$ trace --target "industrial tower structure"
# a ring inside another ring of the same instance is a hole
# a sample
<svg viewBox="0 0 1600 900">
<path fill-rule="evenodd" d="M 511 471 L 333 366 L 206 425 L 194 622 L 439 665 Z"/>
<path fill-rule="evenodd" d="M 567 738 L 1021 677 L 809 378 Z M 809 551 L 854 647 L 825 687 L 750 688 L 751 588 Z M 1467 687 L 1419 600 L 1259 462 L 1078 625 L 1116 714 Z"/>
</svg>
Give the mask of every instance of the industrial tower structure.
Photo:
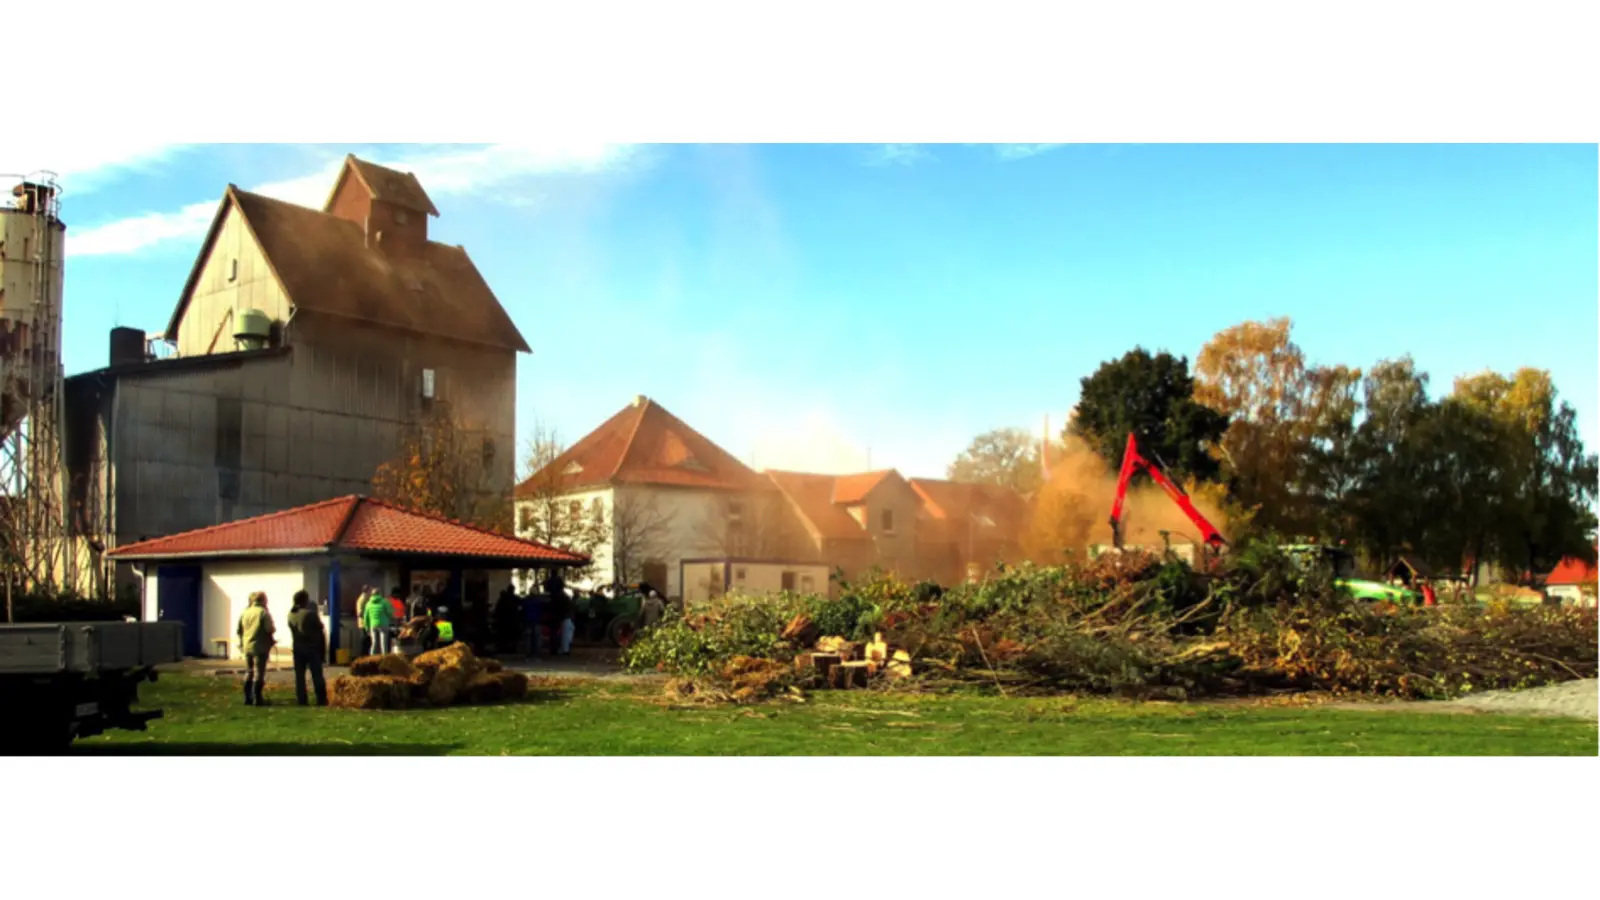
<svg viewBox="0 0 1600 900">
<path fill-rule="evenodd" d="M 63 435 L 62 288 L 65 225 L 59 218 L 59 188 L 51 172 L 21 177 L 0 175 L 0 185 L 15 183 L 8 197 L 0 197 L 0 578 L 4 583 L 9 621 L 13 592 L 78 586 L 66 507 L 66 472 Z"/>
</svg>

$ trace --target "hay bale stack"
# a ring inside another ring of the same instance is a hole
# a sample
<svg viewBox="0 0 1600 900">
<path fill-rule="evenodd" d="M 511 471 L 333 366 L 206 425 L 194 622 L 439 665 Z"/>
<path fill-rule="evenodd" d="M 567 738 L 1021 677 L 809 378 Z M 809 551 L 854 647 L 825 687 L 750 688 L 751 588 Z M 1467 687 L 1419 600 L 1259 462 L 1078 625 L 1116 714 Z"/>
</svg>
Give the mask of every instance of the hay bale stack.
<svg viewBox="0 0 1600 900">
<path fill-rule="evenodd" d="M 468 703 L 477 704 L 491 704 L 497 702 L 503 698 L 503 686 L 497 675 L 486 672 L 480 672 L 472 677 L 463 688 L 460 693 Z"/>
<path fill-rule="evenodd" d="M 458 642 L 443 648 L 423 653 L 416 657 L 413 664 L 419 667 L 440 668 L 448 666 L 461 666 L 475 658 L 474 654 L 466 644 Z"/>
<path fill-rule="evenodd" d="M 379 674 L 405 680 L 410 678 L 419 671 L 403 656 L 395 654 L 389 654 L 378 658 Z"/>
<path fill-rule="evenodd" d="M 351 661 L 349 675 L 359 677 L 367 677 L 385 674 L 382 670 L 381 666 L 384 656 L 364 656 Z"/>
<path fill-rule="evenodd" d="M 455 702 L 472 676 L 466 669 L 455 665 L 449 665 L 438 668 L 427 686 L 426 694 L 428 701 L 435 706 L 448 706 Z"/>
<path fill-rule="evenodd" d="M 520 700 L 527 696 L 529 680 L 525 674 L 519 672 L 501 671 L 493 676 L 499 680 L 503 698 L 507 700 Z"/>
<path fill-rule="evenodd" d="M 330 706 L 354 709 L 403 709 L 410 705 L 411 695 L 411 685 L 403 679 L 382 675 L 367 677 L 342 676 L 334 680 L 330 694 Z"/>
<path fill-rule="evenodd" d="M 494 659 L 480 659 L 483 666 L 483 671 L 493 674 L 504 672 L 503 664 Z"/>
</svg>

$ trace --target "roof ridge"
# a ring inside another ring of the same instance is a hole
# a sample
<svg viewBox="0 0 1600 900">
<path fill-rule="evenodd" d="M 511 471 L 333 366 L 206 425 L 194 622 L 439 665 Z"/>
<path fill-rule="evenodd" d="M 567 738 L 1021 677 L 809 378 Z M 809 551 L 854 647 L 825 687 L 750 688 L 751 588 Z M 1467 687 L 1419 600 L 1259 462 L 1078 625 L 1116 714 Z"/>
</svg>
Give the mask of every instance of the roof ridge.
<svg viewBox="0 0 1600 900">
<path fill-rule="evenodd" d="M 624 443 L 623 449 L 607 480 L 614 481 L 622 469 L 628 457 L 633 451 L 635 442 L 645 417 L 653 403 L 650 398 L 644 397 L 643 402 L 636 407 L 639 411 Z"/>
<path fill-rule="evenodd" d="M 311 510 L 349 501 L 362 495 L 350 494 L 272 512 L 188 530 L 118 546 L 116 550 L 121 551 L 148 544 L 166 540 L 181 535 L 187 537 L 203 535 L 238 526 L 260 522 L 292 515 L 297 515 Z M 335 534 L 335 541 L 342 533 L 342 529 Z"/>
</svg>

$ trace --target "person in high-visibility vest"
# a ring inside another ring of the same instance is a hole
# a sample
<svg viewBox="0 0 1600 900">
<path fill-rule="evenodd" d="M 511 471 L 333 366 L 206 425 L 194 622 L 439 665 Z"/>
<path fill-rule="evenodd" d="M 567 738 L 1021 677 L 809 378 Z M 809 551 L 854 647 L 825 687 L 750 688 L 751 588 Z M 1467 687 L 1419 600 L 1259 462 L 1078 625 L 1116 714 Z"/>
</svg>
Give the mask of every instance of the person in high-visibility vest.
<svg viewBox="0 0 1600 900">
<path fill-rule="evenodd" d="M 449 619 L 449 612 L 448 608 L 441 607 L 434 623 L 438 633 L 437 644 L 441 647 L 451 644 L 454 640 L 453 625 Z"/>
</svg>

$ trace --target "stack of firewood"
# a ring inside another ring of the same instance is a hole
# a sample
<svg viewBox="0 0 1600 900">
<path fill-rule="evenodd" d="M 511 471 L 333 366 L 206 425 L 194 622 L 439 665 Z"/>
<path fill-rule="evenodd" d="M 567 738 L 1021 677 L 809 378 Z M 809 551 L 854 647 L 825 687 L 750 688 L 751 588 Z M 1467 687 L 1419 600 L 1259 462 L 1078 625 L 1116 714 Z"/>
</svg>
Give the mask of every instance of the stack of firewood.
<svg viewBox="0 0 1600 900">
<path fill-rule="evenodd" d="M 795 657 L 796 676 L 804 681 L 835 689 L 864 688 L 873 679 L 880 676 L 893 679 L 908 677 L 911 673 L 911 657 L 904 651 L 891 651 L 880 632 L 869 642 L 857 642 L 836 636 L 825 636 L 817 639 L 812 650 L 802 652 Z M 793 638 L 805 634 L 805 628 L 797 625 L 798 619 L 784 632 Z"/>
</svg>

